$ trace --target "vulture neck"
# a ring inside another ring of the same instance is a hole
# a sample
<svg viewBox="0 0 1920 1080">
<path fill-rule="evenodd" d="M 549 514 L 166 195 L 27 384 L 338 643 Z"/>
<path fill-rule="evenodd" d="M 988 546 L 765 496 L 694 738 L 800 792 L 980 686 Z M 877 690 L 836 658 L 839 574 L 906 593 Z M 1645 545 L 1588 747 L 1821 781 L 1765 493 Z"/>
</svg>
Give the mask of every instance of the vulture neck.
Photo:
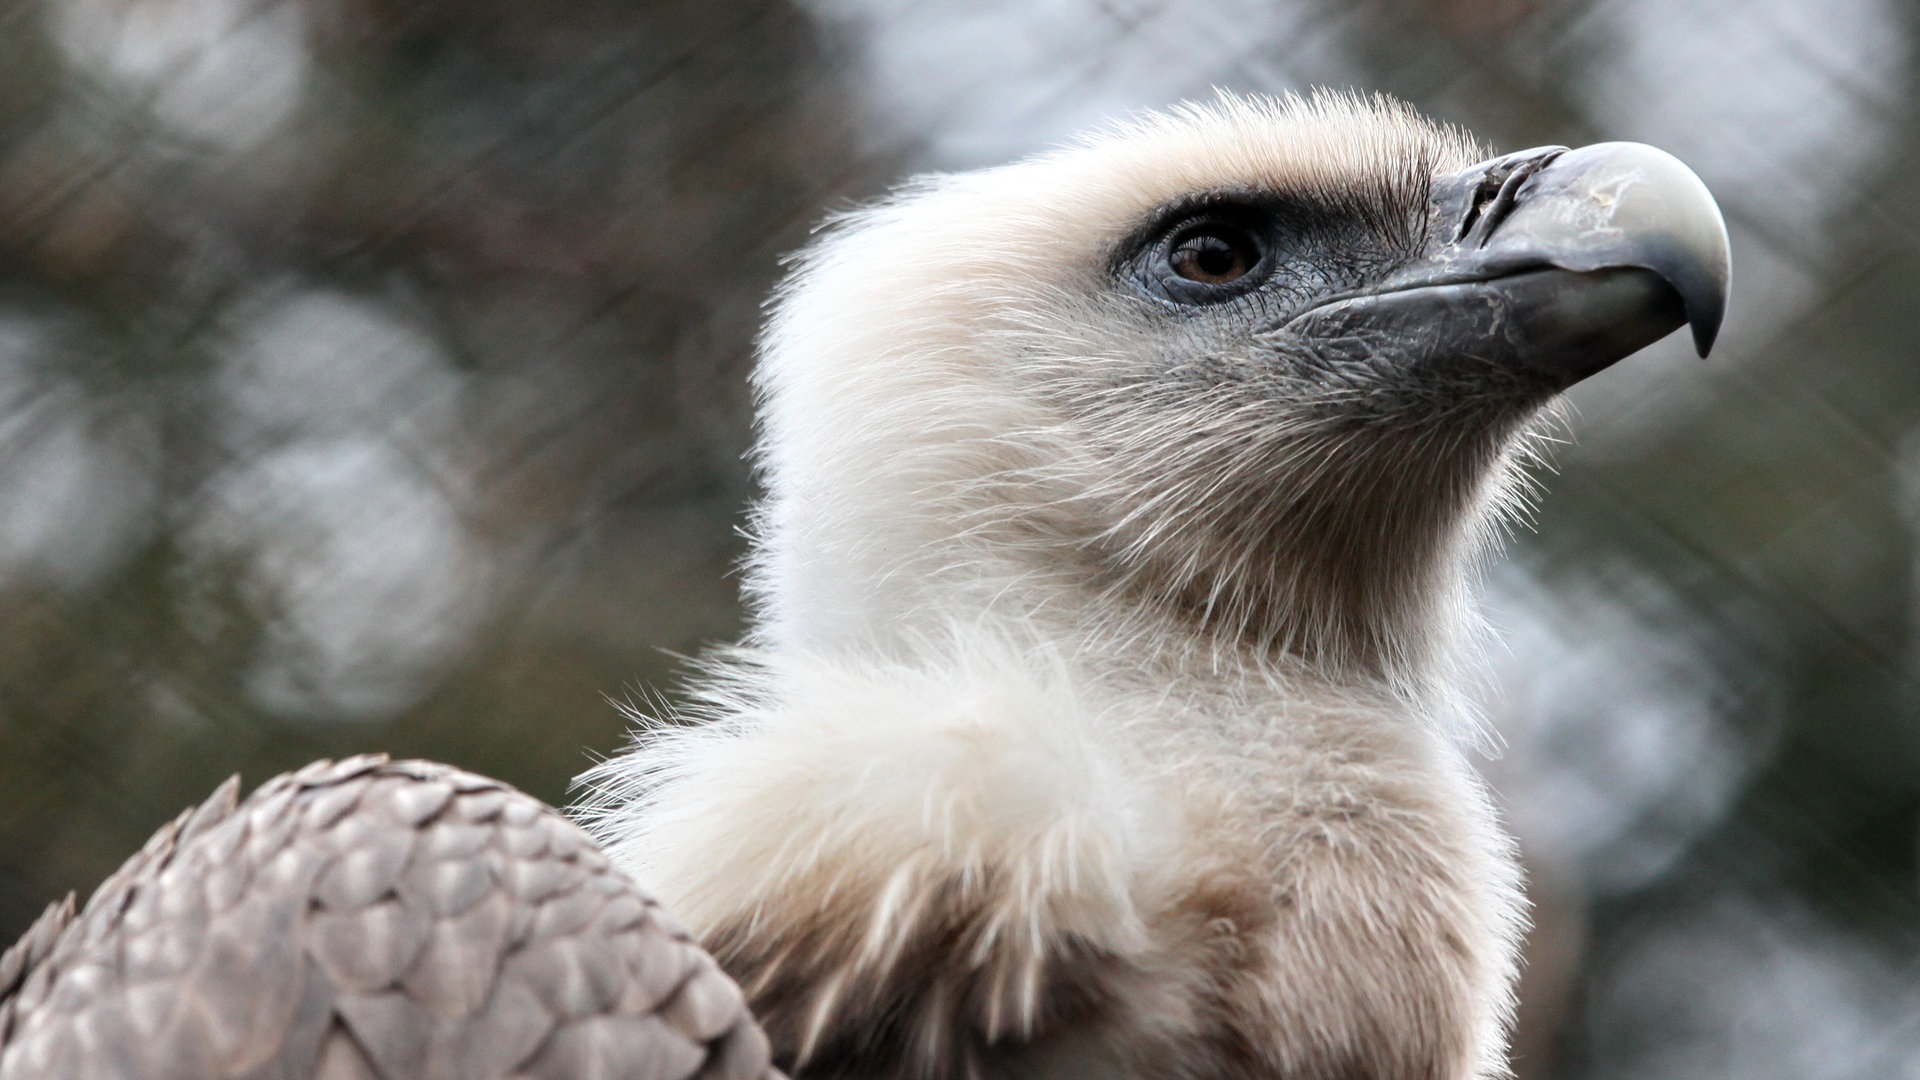
<svg viewBox="0 0 1920 1080">
<path fill-rule="evenodd" d="M 1513 468 L 1496 445 L 1481 454 L 1409 455 L 1367 462 L 1294 493 L 1277 484 L 1215 496 L 1241 504 L 1200 524 L 1140 537 L 1074 519 L 1073 501 L 983 487 L 964 496 L 997 506 L 1024 506 L 1025 513 L 974 513 L 954 500 L 906 496 L 774 501 L 765 511 L 763 549 L 749 584 L 762 618 L 754 638 L 773 649 L 828 650 L 869 647 L 910 655 L 956 626 L 1042 646 L 1084 668 L 1186 670 L 1207 677 L 1234 666 L 1383 689 L 1420 705 L 1438 706 L 1456 681 L 1450 665 L 1467 609 L 1467 574 Z"/>
<path fill-rule="evenodd" d="M 1403 696 L 1421 697 L 1453 681 L 1444 668 L 1467 612 L 1468 575 L 1486 541 L 1497 504 L 1515 472 L 1496 440 L 1465 446 L 1401 431 L 1347 440 L 1339 453 L 1290 451 L 1290 458 L 1339 462 L 1316 470 L 1310 483 L 1293 483 L 1284 475 L 1213 494 L 1216 512 L 1158 550 L 1135 543 L 1127 549 L 1138 562 L 1119 561 L 1120 579 L 1129 582 L 1145 602 L 1188 624 L 1189 633 L 1212 644 L 1302 667 L 1337 681 L 1383 683 Z"/>
</svg>

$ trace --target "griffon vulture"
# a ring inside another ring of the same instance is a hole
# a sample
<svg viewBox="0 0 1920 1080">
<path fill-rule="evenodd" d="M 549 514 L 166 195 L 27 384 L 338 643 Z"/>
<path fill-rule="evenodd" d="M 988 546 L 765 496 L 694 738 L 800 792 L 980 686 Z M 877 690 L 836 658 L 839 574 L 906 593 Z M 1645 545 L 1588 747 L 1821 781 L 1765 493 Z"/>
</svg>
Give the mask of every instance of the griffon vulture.
<svg viewBox="0 0 1920 1080">
<path fill-rule="evenodd" d="M 1725 228 L 1699 179 L 1662 151 L 1628 143 L 1493 156 L 1394 103 L 1329 95 L 1303 100 L 1230 99 L 1140 119 L 1011 167 L 920 180 L 874 206 L 839 217 L 799 260 L 775 303 L 757 369 L 764 485 L 747 590 L 756 619 L 746 642 L 701 668 L 693 723 L 647 723 L 631 751 L 592 771 L 582 818 L 606 855 L 531 801 L 448 769 L 359 761 L 276 780 L 236 811 L 219 802 L 159 838 L 72 921 L 56 910 L 0 966 L 0 1076 L 80 1075 L 86 1065 L 128 1063 L 127 1076 L 756 1076 L 772 1062 L 800 1077 L 1463 1079 L 1501 1076 L 1523 902 L 1512 846 L 1464 753 L 1473 725 L 1458 688 L 1470 569 L 1519 489 L 1537 418 L 1560 391 L 1686 323 L 1704 354 L 1721 321 L 1729 275 Z M 660 911 L 671 911 L 739 987 L 723 978 Z M 608 857 L 659 897 L 658 909 L 605 863 Z"/>
</svg>

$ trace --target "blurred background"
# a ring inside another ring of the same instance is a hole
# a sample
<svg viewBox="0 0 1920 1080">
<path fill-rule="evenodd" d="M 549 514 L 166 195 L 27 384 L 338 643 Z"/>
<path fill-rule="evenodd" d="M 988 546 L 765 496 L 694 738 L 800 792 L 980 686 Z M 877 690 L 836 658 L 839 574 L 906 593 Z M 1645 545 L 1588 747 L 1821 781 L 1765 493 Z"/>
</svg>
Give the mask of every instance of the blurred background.
<svg viewBox="0 0 1920 1080">
<path fill-rule="evenodd" d="M 448 760 L 564 803 L 570 778 L 624 737 L 613 701 L 672 684 L 675 657 L 736 633 L 735 580 L 750 424 L 742 381 L 761 300 L 816 218 L 916 171 L 985 165 L 1043 147 L 1099 119 L 1223 88 L 1273 92 L 1324 85 L 1386 90 L 1505 149 L 1626 137 L 1660 144 L 1694 165 L 1721 199 L 1734 237 L 1737 287 L 1720 349 L 1703 363 L 1677 337 L 1585 384 L 1545 507 L 1488 583 L 1486 600 L 1503 635 L 1488 700 L 1508 749 L 1487 767 L 1525 839 L 1539 908 L 1519 1044 L 1524 1077 L 1920 1078 L 1920 308 L 1920 123 L 1913 106 L 1919 7 L 1902 0 L 578 0 L 0 0 L 0 943 L 61 892 L 90 889 L 160 823 L 237 770 L 252 784 L 315 757 L 372 749 Z"/>
</svg>

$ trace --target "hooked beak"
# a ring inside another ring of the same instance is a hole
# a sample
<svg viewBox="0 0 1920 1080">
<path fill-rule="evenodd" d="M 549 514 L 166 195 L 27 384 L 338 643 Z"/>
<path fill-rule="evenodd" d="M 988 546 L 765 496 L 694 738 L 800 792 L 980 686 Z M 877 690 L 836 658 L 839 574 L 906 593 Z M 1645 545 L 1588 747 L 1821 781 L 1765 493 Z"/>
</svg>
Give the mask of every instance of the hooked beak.
<svg viewBox="0 0 1920 1080">
<path fill-rule="evenodd" d="M 1731 261 L 1724 222 L 1707 188 L 1687 166 L 1663 151 L 1637 143 L 1604 143 L 1573 150 L 1553 146 L 1507 155 L 1434 180 L 1425 247 L 1413 260 L 1361 291 L 1331 298 L 1291 320 L 1282 330 L 1329 344 L 1356 338 L 1389 346 L 1410 364 L 1450 366 L 1448 360 L 1496 365 L 1564 389 L 1687 324 L 1698 352 L 1707 355 L 1725 315 Z"/>
</svg>

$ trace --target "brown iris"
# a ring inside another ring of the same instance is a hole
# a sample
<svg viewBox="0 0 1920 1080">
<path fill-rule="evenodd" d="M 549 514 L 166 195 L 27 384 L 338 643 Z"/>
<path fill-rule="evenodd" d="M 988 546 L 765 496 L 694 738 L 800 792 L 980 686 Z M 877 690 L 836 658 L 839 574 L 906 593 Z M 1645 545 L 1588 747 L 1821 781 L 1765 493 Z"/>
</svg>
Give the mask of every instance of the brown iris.
<svg viewBox="0 0 1920 1080">
<path fill-rule="evenodd" d="M 1230 283 L 1243 277 L 1251 271 L 1259 261 L 1259 251 L 1252 238 L 1239 229 L 1215 224 L 1187 233 L 1174 243 L 1168 257 L 1171 267 L 1176 274 L 1190 281 L 1214 285 Z"/>
</svg>

